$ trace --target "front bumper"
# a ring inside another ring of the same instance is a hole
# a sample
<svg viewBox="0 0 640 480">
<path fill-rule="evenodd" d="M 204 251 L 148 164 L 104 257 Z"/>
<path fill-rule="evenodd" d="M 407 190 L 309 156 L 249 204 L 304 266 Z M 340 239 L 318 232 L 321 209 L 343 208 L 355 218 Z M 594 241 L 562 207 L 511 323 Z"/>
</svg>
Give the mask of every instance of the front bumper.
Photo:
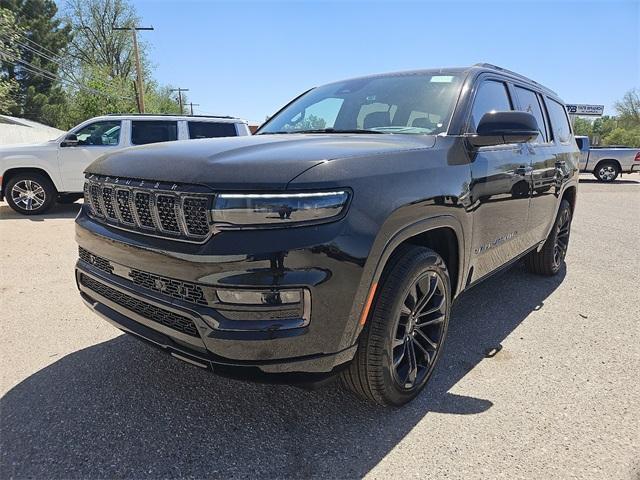
<svg viewBox="0 0 640 480">
<path fill-rule="evenodd" d="M 203 245 L 180 244 L 167 240 L 149 238 L 111 228 L 93 221 L 81 211 L 76 224 L 76 239 L 81 248 L 95 256 L 108 260 L 116 269 L 112 273 L 86 259 L 77 260 L 76 280 L 83 299 L 90 308 L 122 330 L 145 340 L 178 358 L 223 375 L 261 380 L 292 382 L 316 381 L 334 373 L 353 359 L 359 326 L 357 320 L 360 307 L 353 300 L 361 282 L 363 260 L 341 248 L 341 226 L 337 223 L 314 228 L 309 232 L 297 231 L 293 241 L 284 238 L 281 232 L 225 232 Z M 208 298 L 208 289 L 223 288 L 246 289 L 266 288 L 277 289 L 302 289 L 310 298 L 308 309 L 300 318 L 279 319 L 267 324 L 239 318 L 228 320 L 228 315 L 209 305 L 204 305 L 142 287 L 123 273 L 132 268 L 158 276 L 201 286 Z M 275 243 L 280 248 L 276 251 L 270 251 Z M 242 251 L 256 252 L 250 255 L 238 253 Z M 283 249 L 285 239 L 289 248 Z"/>
</svg>

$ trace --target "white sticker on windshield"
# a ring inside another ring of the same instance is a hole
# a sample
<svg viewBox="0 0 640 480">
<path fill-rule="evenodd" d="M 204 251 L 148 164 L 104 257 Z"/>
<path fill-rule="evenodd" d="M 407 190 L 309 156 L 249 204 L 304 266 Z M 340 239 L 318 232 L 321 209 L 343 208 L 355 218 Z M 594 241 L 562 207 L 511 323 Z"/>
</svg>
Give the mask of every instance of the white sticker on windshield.
<svg viewBox="0 0 640 480">
<path fill-rule="evenodd" d="M 454 76 L 446 75 L 440 75 L 436 76 L 432 76 L 430 80 L 431 83 L 451 83 L 453 80 Z"/>
</svg>

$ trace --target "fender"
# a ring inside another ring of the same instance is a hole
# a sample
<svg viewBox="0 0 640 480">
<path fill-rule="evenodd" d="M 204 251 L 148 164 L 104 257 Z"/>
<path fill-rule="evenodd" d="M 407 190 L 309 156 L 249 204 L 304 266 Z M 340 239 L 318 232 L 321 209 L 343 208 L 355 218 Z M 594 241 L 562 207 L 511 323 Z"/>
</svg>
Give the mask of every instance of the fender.
<svg viewBox="0 0 640 480">
<path fill-rule="evenodd" d="M 465 237 L 463 227 L 459 220 L 453 215 L 444 214 L 419 220 L 414 223 L 407 225 L 387 239 L 376 238 L 363 271 L 362 279 L 355 296 L 350 316 L 349 324 L 355 326 L 352 338 L 347 344 L 352 345 L 356 340 L 363 327 L 360 323 L 359 319 L 366 302 L 370 301 L 368 297 L 371 287 L 378 282 L 386 265 L 394 250 L 402 243 L 410 238 L 423 233 L 440 228 L 449 228 L 453 230 L 457 238 L 459 255 L 456 297 L 460 294 L 464 287 L 464 276 L 468 259 Z"/>
</svg>

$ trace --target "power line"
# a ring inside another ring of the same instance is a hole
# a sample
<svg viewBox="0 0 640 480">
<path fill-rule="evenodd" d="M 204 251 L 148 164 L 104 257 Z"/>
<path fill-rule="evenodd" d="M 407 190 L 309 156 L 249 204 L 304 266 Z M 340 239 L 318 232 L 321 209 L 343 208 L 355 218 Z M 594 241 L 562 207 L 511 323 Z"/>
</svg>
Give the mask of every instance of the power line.
<svg viewBox="0 0 640 480">
<path fill-rule="evenodd" d="M 180 114 L 183 114 L 183 107 L 182 92 L 190 91 L 188 90 L 190 89 L 177 88 L 176 89 L 172 89 L 169 91 L 174 92 L 178 92 L 178 97 L 180 110 Z"/>
<path fill-rule="evenodd" d="M 200 104 L 192 103 L 194 102 L 189 102 L 188 104 L 190 107 L 190 115 L 194 116 L 194 112 L 193 107 L 196 106 L 200 106 Z"/>
<path fill-rule="evenodd" d="M 59 81 L 66 84 L 71 85 L 89 92 L 113 98 L 117 98 L 131 101 L 132 97 L 115 95 L 88 87 L 78 82 L 61 77 L 54 73 L 36 65 L 31 64 L 8 52 L 0 50 L 0 53 L 12 58 L 7 60 L 8 62 L 20 67 L 31 73 L 53 81 Z"/>
</svg>

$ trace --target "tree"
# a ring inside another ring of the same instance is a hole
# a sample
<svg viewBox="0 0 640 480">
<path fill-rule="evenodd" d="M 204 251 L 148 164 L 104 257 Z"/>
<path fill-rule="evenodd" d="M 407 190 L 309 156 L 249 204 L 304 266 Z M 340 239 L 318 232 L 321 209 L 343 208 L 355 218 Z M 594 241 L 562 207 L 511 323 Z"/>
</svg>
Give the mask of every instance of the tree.
<svg viewBox="0 0 640 480">
<path fill-rule="evenodd" d="M 590 121 L 581 117 L 575 117 L 573 127 L 574 125 L 574 133 L 577 135 L 593 137 L 593 123 Z"/>
<path fill-rule="evenodd" d="M 632 147 L 640 147 L 640 126 L 636 127 L 630 128 L 624 128 L 620 127 L 616 128 L 603 139 L 603 144 L 608 145 L 622 145 Z"/>
<path fill-rule="evenodd" d="M 9 10 L 4 8 L 0 8 L 0 60 L 7 63 L 19 57 L 20 53 L 15 43 L 19 37 L 20 30 L 16 23 L 14 14 Z M 7 71 L 4 68 L 0 70 L 0 113 L 5 114 L 10 114 L 13 109 L 17 107 L 18 83 L 15 78 L 10 78 Z"/>
<path fill-rule="evenodd" d="M 77 67 L 81 69 L 85 65 L 99 65 L 108 67 L 108 75 L 112 78 L 118 77 L 127 78 L 131 76 L 134 71 L 134 65 L 132 37 L 130 32 L 114 30 L 112 27 L 132 26 L 138 24 L 140 20 L 134 8 L 125 0 L 67 0 L 65 11 L 67 20 L 72 24 L 75 33 L 68 52 L 69 56 L 73 59 Z M 144 42 L 139 42 L 141 58 L 143 65 L 147 65 Z"/>
<path fill-rule="evenodd" d="M 73 59 L 74 76 L 78 83 L 91 89 L 76 88 L 69 92 L 72 99 L 71 114 L 67 116 L 67 122 L 77 122 L 93 116 L 109 113 L 129 113 L 137 111 L 136 93 L 134 83 L 136 73 L 131 32 L 114 30 L 112 26 L 133 26 L 139 24 L 140 20 L 133 6 L 126 0 L 67 0 L 65 11 L 68 21 L 73 25 L 74 35 L 67 54 Z M 138 42 L 145 84 L 144 89 L 146 113 L 179 113 L 178 102 L 172 98 L 169 87 L 159 87 L 151 77 L 151 67 L 147 59 L 145 42 Z"/>
<path fill-rule="evenodd" d="M 630 127 L 635 127 L 640 126 L 640 89 L 634 88 L 626 93 L 621 101 L 615 103 L 615 107 L 618 114 L 618 119 L 623 126 Z"/>
<path fill-rule="evenodd" d="M 14 115 L 29 118 L 54 125 L 65 101 L 64 94 L 56 78 L 62 66 L 60 55 L 66 47 L 71 38 L 71 27 L 56 17 L 58 10 L 54 0 L 0 0 L 0 8 L 7 9 L 13 13 L 17 30 L 22 33 L 17 34 L 12 42 L 19 50 L 19 63 L 14 56 L 12 59 L 4 58 L 0 70 L 0 77 L 17 82 L 15 104 L 8 110 Z"/>
</svg>

